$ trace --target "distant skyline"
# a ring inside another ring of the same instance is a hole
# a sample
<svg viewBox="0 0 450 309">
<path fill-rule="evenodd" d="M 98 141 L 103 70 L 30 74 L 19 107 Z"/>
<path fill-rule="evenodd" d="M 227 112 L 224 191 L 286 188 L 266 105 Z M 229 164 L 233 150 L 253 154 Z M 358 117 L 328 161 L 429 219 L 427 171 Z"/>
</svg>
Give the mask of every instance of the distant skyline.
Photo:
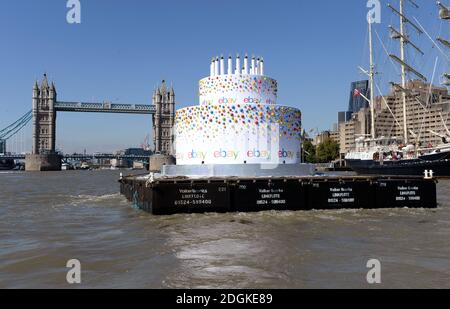
<svg viewBox="0 0 450 309">
<path fill-rule="evenodd" d="M 162 1 L 114 0 L 81 0 L 81 24 L 68 24 L 66 20 L 66 0 L 1 0 L 0 5 L 0 94 L 0 129 L 10 124 L 31 109 L 31 92 L 33 83 L 47 73 L 50 80 L 55 82 L 59 99 L 65 101 L 103 101 L 150 104 L 153 89 L 164 79 L 175 88 L 177 108 L 198 104 L 198 81 L 209 74 L 209 64 L 212 56 L 245 53 L 263 56 L 266 64 L 266 74 L 279 81 L 279 104 L 300 108 L 303 113 L 303 123 L 306 130 L 329 130 L 337 120 L 337 112 L 347 110 L 351 82 L 366 78 L 358 72 L 357 66 L 368 67 L 367 14 L 366 0 L 326 1 L 277 1 L 229 0 L 222 2 L 203 0 L 166 0 Z M 86 114 L 58 113 L 57 122 L 57 147 L 65 152 L 107 152 L 140 145 L 151 131 L 151 117 L 138 115 Z M 386 55 L 385 48 L 391 53 L 398 53 L 398 43 L 389 39 L 388 25 L 398 26 L 398 20 L 387 7 L 388 1 L 382 1 L 382 23 L 373 27 L 386 46 L 383 47 L 374 34 L 375 56 L 378 71 L 377 82 L 385 93 L 389 81 L 399 80 L 398 71 Z M 411 36 L 427 55 L 423 58 L 412 49 L 407 50 L 411 64 L 432 80 L 436 56 L 438 60 L 433 83 L 439 84 L 439 75 L 449 70 L 449 53 L 442 55 L 425 34 L 418 38 L 411 27 Z M 414 22 L 414 16 L 433 38 L 439 36 L 450 37 L 448 25 L 438 20 L 438 8 L 434 1 L 416 0 L 419 10 L 406 1 L 407 12 Z M 31 129 L 28 125 L 26 138 L 31 151 Z M 392 6 L 398 6 L 398 0 L 390 0 Z"/>
</svg>

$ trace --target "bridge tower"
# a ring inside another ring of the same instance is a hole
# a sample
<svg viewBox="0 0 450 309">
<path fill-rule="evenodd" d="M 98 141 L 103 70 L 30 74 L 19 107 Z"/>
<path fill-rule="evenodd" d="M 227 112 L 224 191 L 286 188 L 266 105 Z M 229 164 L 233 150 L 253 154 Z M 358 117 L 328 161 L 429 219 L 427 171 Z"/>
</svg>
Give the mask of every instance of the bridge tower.
<svg viewBox="0 0 450 309">
<path fill-rule="evenodd" d="M 173 147 L 172 147 L 174 140 L 173 130 L 175 114 L 175 95 L 173 87 L 168 89 L 165 81 L 163 80 L 161 85 L 154 91 L 152 103 L 156 106 L 156 112 L 153 116 L 153 129 L 154 151 L 157 153 L 168 156 L 173 155 Z"/>
<path fill-rule="evenodd" d="M 26 156 L 26 170 L 33 171 L 60 170 L 61 168 L 61 157 L 55 152 L 56 132 L 56 113 L 55 106 L 57 98 L 56 88 L 54 84 L 49 85 L 49 83 L 45 73 L 40 86 L 36 82 L 33 88 L 32 108 L 33 122 L 32 154 Z"/>
<path fill-rule="evenodd" d="M 46 154 L 55 152 L 55 135 L 56 116 L 55 107 L 57 92 L 54 84 L 49 85 L 48 80 L 45 74 L 40 87 L 39 87 L 37 81 L 33 88 L 33 102 L 32 106 L 33 120 L 33 145 L 32 154 Z"/>
</svg>

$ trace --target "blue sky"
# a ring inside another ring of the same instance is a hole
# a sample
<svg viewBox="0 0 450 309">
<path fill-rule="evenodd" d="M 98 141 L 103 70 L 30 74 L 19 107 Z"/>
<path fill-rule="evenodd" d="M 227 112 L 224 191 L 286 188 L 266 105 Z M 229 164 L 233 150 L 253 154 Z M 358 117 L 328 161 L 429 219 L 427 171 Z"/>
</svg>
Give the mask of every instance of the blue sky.
<svg viewBox="0 0 450 309">
<path fill-rule="evenodd" d="M 80 0 L 82 7 L 82 22 L 79 26 L 66 23 L 66 0 L 0 0 L 0 129 L 31 109 L 31 89 L 34 81 L 46 72 L 57 85 L 58 99 L 65 101 L 107 101 L 129 103 L 150 103 L 152 91 L 158 82 L 165 78 L 175 86 L 178 108 L 198 104 L 198 80 L 209 74 L 209 60 L 215 55 L 246 52 L 263 56 L 266 64 L 266 73 L 279 81 L 279 103 L 300 108 L 303 112 L 303 122 L 306 129 L 329 129 L 336 120 L 336 112 L 347 109 L 350 82 L 364 78 L 357 70 L 358 65 L 367 66 L 367 47 L 366 0 L 321 1 L 299 0 L 292 1 L 238 0 L 217 1 L 205 0 Z M 66 152 L 83 151 L 110 151 L 139 145 L 151 130 L 151 117 L 135 115 L 81 114 L 59 113 L 57 123 L 57 146 Z M 421 7 L 419 11 L 407 5 L 408 12 L 423 24 L 432 37 L 440 35 L 450 37 L 449 25 L 438 21 L 436 2 L 429 0 L 416 0 Z M 437 70 L 439 74 L 448 69 L 448 62 L 424 35 L 416 41 L 428 53 L 426 57 L 417 56 L 411 49 L 411 62 L 431 78 L 436 56 L 440 56 Z M 377 78 L 384 90 L 389 80 L 398 80 L 398 75 L 375 37 L 376 59 L 380 73 Z M 390 51 L 396 52 L 396 45 L 388 39 L 387 24 L 399 24 L 386 7 L 387 1 L 382 1 L 382 23 L 375 28 Z M 31 130 L 29 127 L 25 139 L 30 139 Z M 391 0 L 393 5 L 398 6 L 398 0 Z"/>
</svg>

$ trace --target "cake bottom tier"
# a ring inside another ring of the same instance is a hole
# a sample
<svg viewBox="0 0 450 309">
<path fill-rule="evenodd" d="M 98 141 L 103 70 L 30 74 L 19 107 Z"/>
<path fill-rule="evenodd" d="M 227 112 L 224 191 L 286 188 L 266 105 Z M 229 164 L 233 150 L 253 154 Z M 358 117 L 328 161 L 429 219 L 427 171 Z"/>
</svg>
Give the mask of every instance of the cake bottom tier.
<svg viewBox="0 0 450 309">
<path fill-rule="evenodd" d="M 178 165 L 225 164 L 296 164 L 301 162 L 301 113 L 298 109 L 282 106 L 254 104 L 224 104 L 220 105 L 192 106 L 177 111 L 175 125 L 175 151 Z"/>
</svg>

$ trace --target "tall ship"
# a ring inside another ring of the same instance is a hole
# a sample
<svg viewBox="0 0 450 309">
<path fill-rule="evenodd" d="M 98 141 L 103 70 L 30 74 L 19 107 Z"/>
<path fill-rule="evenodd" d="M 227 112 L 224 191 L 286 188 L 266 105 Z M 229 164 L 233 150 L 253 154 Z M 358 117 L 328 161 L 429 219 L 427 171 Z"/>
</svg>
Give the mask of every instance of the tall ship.
<svg viewBox="0 0 450 309">
<path fill-rule="evenodd" d="M 412 40 L 408 32 L 408 27 L 413 28 L 417 33 L 426 35 L 433 43 L 433 47 L 438 49 L 448 62 L 450 43 L 446 38 L 440 37 L 434 40 L 416 18 L 409 18 L 405 12 L 405 0 L 399 0 L 399 8 L 388 5 L 394 15 L 400 18 L 399 29 L 390 25 L 391 38 L 400 42 L 400 55 L 389 54 L 384 44 L 380 41 L 390 61 L 401 68 L 401 83 L 391 82 L 391 95 L 375 97 L 375 90 L 380 90 L 375 81 L 376 73 L 373 54 L 373 19 L 368 16 L 370 67 L 368 71 L 360 68 L 370 79 L 370 93 L 368 97 L 356 90 L 355 95 L 361 96 L 368 102 L 370 109 L 370 136 L 360 136 L 355 141 L 355 147 L 345 155 L 346 165 L 360 175 L 413 175 L 450 176 L 450 132 L 448 128 L 450 97 L 447 88 L 450 84 L 450 74 L 444 73 L 442 77 L 443 88 L 433 86 L 434 75 L 432 82 L 428 82 L 427 78 L 407 62 L 406 55 L 408 46 L 422 56 L 426 55 Z M 440 18 L 445 22 L 450 22 L 450 13 L 448 7 L 441 2 L 437 2 Z M 391 131 L 383 130 L 384 124 L 392 122 L 401 136 L 394 136 Z M 409 0 L 409 4 L 418 10 L 419 6 L 414 1 Z M 383 106 L 382 112 L 376 111 L 375 106 Z M 415 79 L 407 80 L 407 75 L 413 75 Z M 434 69 L 434 74 L 438 63 L 436 58 Z"/>
</svg>

